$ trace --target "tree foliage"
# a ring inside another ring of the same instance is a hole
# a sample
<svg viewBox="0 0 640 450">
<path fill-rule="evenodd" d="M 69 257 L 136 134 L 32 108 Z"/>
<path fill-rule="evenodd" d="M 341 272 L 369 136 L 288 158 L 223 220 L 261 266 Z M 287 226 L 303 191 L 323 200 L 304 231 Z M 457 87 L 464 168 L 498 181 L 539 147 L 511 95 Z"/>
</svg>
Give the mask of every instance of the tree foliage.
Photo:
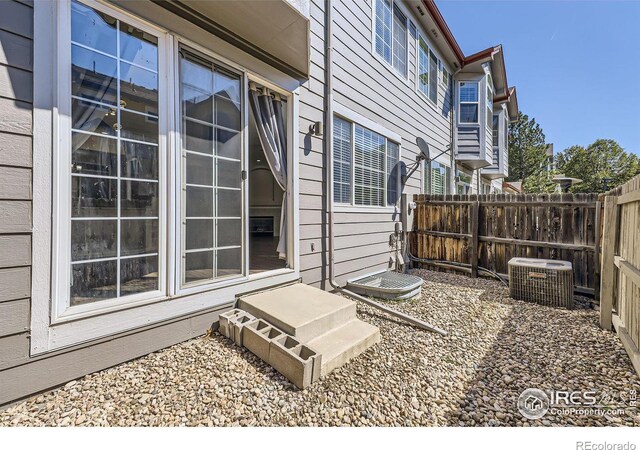
<svg viewBox="0 0 640 450">
<path fill-rule="evenodd" d="M 554 171 L 543 171 L 537 174 L 531 175 L 524 179 L 522 186 L 525 193 L 554 193 L 557 189 L 557 184 L 551 178 L 558 173 Z"/>
<path fill-rule="evenodd" d="M 519 111 L 519 120 L 509 125 L 509 176 L 506 181 L 523 181 L 523 185 L 527 183 L 527 179 L 531 177 L 540 177 L 547 170 L 548 158 L 546 154 L 546 147 L 545 136 L 539 124 L 533 119 Z"/>
<path fill-rule="evenodd" d="M 556 167 L 559 172 L 569 177 L 583 179 L 581 183 L 572 186 L 571 192 L 594 193 L 603 192 L 624 183 L 636 175 L 640 174 L 640 159 L 635 154 L 627 153 L 616 141 L 609 139 L 598 139 L 586 148 L 577 145 L 568 148 L 556 156 Z"/>
</svg>

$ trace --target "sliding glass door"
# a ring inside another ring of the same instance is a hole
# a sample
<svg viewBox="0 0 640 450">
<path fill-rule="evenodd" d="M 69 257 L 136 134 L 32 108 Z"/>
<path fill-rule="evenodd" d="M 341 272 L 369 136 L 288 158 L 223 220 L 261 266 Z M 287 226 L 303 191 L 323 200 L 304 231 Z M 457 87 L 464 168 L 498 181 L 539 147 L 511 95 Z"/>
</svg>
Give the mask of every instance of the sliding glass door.
<svg viewBox="0 0 640 450">
<path fill-rule="evenodd" d="M 224 278 L 244 275 L 244 208 L 242 155 L 244 150 L 243 141 L 244 105 L 242 75 L 223 68 L 204 56 L 182 47 L 179 56 L 180 86 L 181 94 L 180 105 L 182 168 L 181 254 L 182 258 L 182 285 L 198 285 Z"/>
</svg>

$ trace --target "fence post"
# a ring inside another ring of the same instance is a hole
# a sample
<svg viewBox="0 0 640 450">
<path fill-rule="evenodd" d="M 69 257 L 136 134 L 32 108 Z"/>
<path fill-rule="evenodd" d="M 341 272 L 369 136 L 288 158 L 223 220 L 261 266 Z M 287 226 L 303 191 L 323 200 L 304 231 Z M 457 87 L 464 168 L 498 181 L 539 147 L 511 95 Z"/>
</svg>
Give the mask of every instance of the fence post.
<svg viewBox="0 0 640 450">
<path fill-rule="evenodd" d="M 601 270 L 601 244 L 602 222 L 602 204 L 600 200 L 596 201 L 595 219 L 594 230 L 595 228 L 594 243 L 595 248 L 594 255 L 594 298 L 599 304 L 600 300 Z"/>
<path fill-rule="evenodd" d="M 471 231 L 472 235 L 471 256 L 471 276 L 476 279 L 478 275 L 478 271 L 479 247 L 478 249 L 479 241 L 479 201 L 476 201 L 471 204 Z"/>
<path fill-rule="evenodd" d="M 614 296 L 616 295 L 617 275 L 617 269 L 614 263 L 614 259 L 616 250 L 617 237 L 619 232 L 617 200 L 616 196 L 606 196 L 604 203 L 604 224 L 602 244 L 602 255 L 600 297 L 600 325 L 602 329 L 611 330 L 612 326 L 612 313 Z"/>
</svg>

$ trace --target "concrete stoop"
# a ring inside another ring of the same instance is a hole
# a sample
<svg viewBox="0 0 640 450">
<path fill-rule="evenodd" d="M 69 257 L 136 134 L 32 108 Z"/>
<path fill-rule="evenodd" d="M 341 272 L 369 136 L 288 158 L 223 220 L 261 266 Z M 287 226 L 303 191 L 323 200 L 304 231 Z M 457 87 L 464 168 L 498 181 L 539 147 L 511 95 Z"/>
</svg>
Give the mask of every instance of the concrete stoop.
<svg viewBox="0 0 640 450">
<path fill-rule="evenodd" d="M 303 388 L 362 353 L 380 340 L 379 329 L 356 318 L 356 304 L 352 301 L 303 284 L 296 284 L 250 295 L 239 299 L 238 308 L 220 315 L 220 331 L 236 343 L 245 347 L 277 370 L 297 386 Z"/>
</svg>

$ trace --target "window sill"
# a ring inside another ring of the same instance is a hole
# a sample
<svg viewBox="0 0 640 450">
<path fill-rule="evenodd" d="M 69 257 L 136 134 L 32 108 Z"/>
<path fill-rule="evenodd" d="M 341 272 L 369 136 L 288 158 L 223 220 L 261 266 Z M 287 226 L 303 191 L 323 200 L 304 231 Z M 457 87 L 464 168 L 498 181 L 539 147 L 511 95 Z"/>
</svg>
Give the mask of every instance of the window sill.
<svg viewBox="0 0 640 450">
<path fill-rule="evenodd" d="M 416 92 L 419 97 L 423 99 L 423 101 L 433 108 L 434 112 L 438 113 L 438 107 L 437 103 L 430 99 L 425 93 L 421 91 L 419 87 L 417 85 Z"/>
<path fill-rule="evenodd" d="M 390 72 L 408 87 L 411 87 L 409 72 L 409 67 L 407 67 L 407 74 L 408 75 L 404 76 L 400 73 L 388 62 L 373 49 L 372 49 L 371 53 L 374 58 L 383 66 L 384 66 L 386 70 Z M 406 62 L 409 64 L 409 61 Z"/>
<path fill-rule="evenodd" d="M 387 213 L 391 214 L 400 212 L 398 207 L 392 206 L 379 206 L 365 206 L 343 205 L 333 205 L 333 212 L 338 213 Z"/>
</svg>

